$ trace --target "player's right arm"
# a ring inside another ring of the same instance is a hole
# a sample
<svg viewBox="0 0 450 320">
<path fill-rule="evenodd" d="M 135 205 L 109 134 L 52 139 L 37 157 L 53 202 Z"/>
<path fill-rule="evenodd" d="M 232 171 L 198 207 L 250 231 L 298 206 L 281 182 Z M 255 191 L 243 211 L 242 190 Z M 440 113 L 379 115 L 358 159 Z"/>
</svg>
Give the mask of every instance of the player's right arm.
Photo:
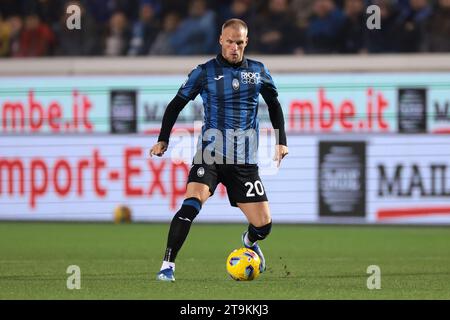
<svg viewBox="0 0 450 320">
<path fill-rule="evenodd" d="M 187 79 L 180 88 L 177 94 L 168 105 L 163 116 L 161 128 L 157 143 L 150 149 L 150 156 L 155 155 L 162 156 L 168 147 L 170 134 L 179 114 L 189 101 L 194 99 L 201 90 L 203 82 L 204 71 L 202 67 L 200 66 L 191 71 Z"/>
<path fill-rule="evenodd" d="M 172 129 L 177 119 L 179 114 L 188 102 L 188 101 L 178 95 L 176 95 L 168 105 L 163 116 L 161 128 L 157 143 L 150 149 L 150 156 L 155 155 L 162 156 L 168 147 L 170 135 Z"/>
</svg>

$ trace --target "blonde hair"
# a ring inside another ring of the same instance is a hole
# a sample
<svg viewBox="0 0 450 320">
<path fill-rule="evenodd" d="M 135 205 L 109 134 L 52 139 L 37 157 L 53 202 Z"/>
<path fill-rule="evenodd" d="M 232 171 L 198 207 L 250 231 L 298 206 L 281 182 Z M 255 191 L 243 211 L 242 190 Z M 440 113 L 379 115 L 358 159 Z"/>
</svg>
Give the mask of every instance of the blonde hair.
<svg viewBox="0 0 450 320">
<path fill-rule="evenodd" d="M 235 18 L 234 18 L 227 20 L 222 26 L 222 33 L 223 31 L 223 30 L 229 27 L 238 28 L 244 28 L 247 32 L 248 30 L 247 24 L 243 21 L 243 20 Z"/>
</svg>

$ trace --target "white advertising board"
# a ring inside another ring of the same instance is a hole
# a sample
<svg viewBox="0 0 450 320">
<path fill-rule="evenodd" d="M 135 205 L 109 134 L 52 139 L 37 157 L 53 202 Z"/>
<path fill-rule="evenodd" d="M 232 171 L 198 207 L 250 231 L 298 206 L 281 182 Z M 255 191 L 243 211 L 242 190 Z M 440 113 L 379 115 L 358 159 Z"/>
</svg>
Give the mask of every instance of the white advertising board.
<svg viewBox="0 0 450 320">
<path fill-rule="evenodd" d="M 61 220 L 111 220 L 114 208 L 119 205 L 126 205 L 131 207 L 135 221 L 166 221 L 176 212 L 183 201 L 186 181 L 192 158 L 189 154 L 193 148 L 194 138 L 180 136 L 179 141 L 174 137 L 169 150 L 163 158 L 148 157 L 148 150 L 157 137 L 129 135 L 114 136 L 109 135 L 101 137 L 30 137 L 18 136 L 1 139 L 0 146 L 0 219 L 22 219 L 33 220 L 38 219 Z M 261 166 L 261 176 L 274 211 L 274 220 L 285 221 L 313 221 L 315 216 L 313 206 L 315 202 L 314 191 L 310 186 L 314 185 L 314 149 L 313 144 L 295 147 L 301 153 L 303 169 L 295 167 L 296 159 L 283 163 L 283 170 L 277 170 L 275 163 L 266 157 L 265 165 Z M 220 185 L 213 196 L 207 203 L 198 219 L 205 221 L 240 221 L 244 218 L 237 208 L 231 208 L 224 188 Z M 298 190 L 309 197 L 299 201 Z"/>
<path fill-rule="evenodd" d="M 313 222 L 352 223 L 450 223 L 450 139 L 442 135 L 398 135 L 381 136 L 367 135 L 350 138 L 345 136 L 314 136 L 288 135 L 289 153 L 278 170 L 270 159 L 272 150 L 261 144 L 260 175 L 268 197 L 274 222 L 279 223 Z M 135 221 L 169 221 L 184 199 L 185 184 L 192 159 L 195 137 L 188 134 L 173 137 L 169 150 L 162 158 L 148 156 L 148 151 L 157 136 L 131 135 L 75 136 L 13 136 L 0 138 L 0 220 L 85 220 L 110 221 L 117 205 L 130 206 Z M 198 217 L 198 221 L 211 222 L 241 222 L 246 221 L 239 209 L 230 207 L 225 189 L 220 184 L 214 195 L 207 201 Z"/>
<path fill-rule="evenodd" d="M 450 223 L 450 138 L 446 136 L 441 136 L 411 135 L 413 136 L 387 137 L 371 137 L 367 166 L 368 179 L 367 183 L 368 195 L 367 200 L 369 205 L 368 222 L 409 223 Z"/>
</svg>

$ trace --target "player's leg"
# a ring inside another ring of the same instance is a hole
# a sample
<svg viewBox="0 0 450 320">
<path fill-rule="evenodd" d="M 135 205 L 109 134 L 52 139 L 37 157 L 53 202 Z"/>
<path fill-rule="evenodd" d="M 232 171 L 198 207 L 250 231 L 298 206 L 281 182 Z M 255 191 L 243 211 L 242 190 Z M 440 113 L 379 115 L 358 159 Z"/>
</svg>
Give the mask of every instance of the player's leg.
<svg viewBox="0 0 450 320">
<path fill-rule="evenodd" d="M 260 202 L 237 203 L 238 206 L 244 214 L 249 222 L 249 223 L 258 228 L 262 227 L 270 223 L 271 223 L 271 218 L 269 206 L 268 201 L 262 201 Z"/>
<path fill-rule="evenodd" d="M 212 165 L 193 165 L 190 171 L 184 200 L 182 206 L 172 219 L 169 230 L 166 249 L 161 269 L 157 276 L 158 280 L 174 281 L 175 260 L 177 255 L 188 235 L 191 225 L 204 203 L 214 192 L 218 182 L 216 168 Z"/>
<path fill-rule="evenodd" d="M 158 277 L 159 280 L 163 280 L 174 281 L 175 261 L 178 253 L 186 239 L 193 221 L 198 214 L 203 204 L 210 195 L 209 187 L 207 185 L 195 182 L 190 182 L 187 186 L 185 197 L 181 207 L 172 219 L 168 233 L 167 244 L 163 261 Z"/>
<path fill-rule="evenodd" d="M 245 247 L 249 248 L 255 251 L 260 258 L 261 262 L 260 272 L 264 272 L 266 268 L 266 263 L 265 258 L 259 245 L 258 246 L 258 241 L 264 240 L 270 233 L 272 225 L 269 206 L 267 201 L 261 201 L 263 202 L 243 203 L 237 203 L 238 206 L 245 215 L 249 223 L 248 230 L 243 233 L 242 237 L 242 241 Z"/>
<path fill-rule="evenodd" d="M 265 271 L 266 265 L 264 256 L 257 242 L 266 238 L 269 234 L 271 230 L 271 216 L 268 201 L 265 190 L 260 178 L 257 165 L 231 165 L 224 169 L 226 172 L 224 181 L 226 186 L 231 206 L 239 207 L 246 217 L 249 223 L 248 230 L 242 235 L 243 245 L 254 250 L 260 256 L 261 262 L 260 272 Z"/>
<path fill-rule="evenodd" d="M 188 183 L 185 198 L 180 209 L 175 215 L 172 220 L 169 231 L 167 243 L 167 247 L 164 259 L 165 261 L 174 262 L 178 253 L 184 242 L 189 232 L 192 223 L 200 211 L 202 206 L 210 195 L 209 187 L 203 183 L 192 182 Z"/>
</svg>

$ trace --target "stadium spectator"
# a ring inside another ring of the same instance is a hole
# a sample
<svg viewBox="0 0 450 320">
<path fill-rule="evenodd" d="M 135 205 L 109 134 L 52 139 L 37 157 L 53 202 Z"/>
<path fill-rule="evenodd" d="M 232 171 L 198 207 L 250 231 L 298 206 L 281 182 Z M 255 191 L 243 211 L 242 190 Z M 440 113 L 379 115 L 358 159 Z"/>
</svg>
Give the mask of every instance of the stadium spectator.
<svg viewBox="0 0 450 320">
<path fill-rule="evenodd" d="M 101 54 L 100 39 L 98 35 L 100 29 L 90 14 L 85 8 L 80 1 L 70 1 L 66 3 L 65 8 L 71 5 L 76 5 L 80 7 L 82 19 L 81 29 L 75 29 L 71 30 L 67 28 L 67 14 L 62 15 L 60 18 L 59 24 L 54 28 L 57 39 L 57 47 L 54 55 L 65 56 L 80 56 L 97 55 Z"/>
<path fill-rule="evenodd" d="M 190 3 L 189 1 L 171 0 L 163 0 L 165 1 L 161 1 L 161 12 L 163 16 L 176 12 L 180 17 L 184 17 L 188 14 L 188 10 Z"/>
<path fill-rule="evenodd" d="M 22 0 L 22 12 L 27 13 L 34 13 L 40 17 L 40 20 L 51 28 L 53 28 L 58 22 L 63 11 L 63 6 L 65 1 L 57 0 L 42 0 L 38 1 L 34 0 Z"/>
<path fill-rule="evenodd" d="M 116 12 L 111 16 L 108 30 L 107 31 L 107 35 L 105 41 L 105 45 L 104 54 L 108 56 L 119 56 L 127 54 L 130 38 L 130 31 L 129 31 L 127 18 L 123 12 Z"/>
<path fill-rule="evenodd" d="M 206 0 L 191 0 L 189 7 L 189 15 L 180 24 L 172 38 L 172 45 L 177 55 L 211 54 L 216 51 L 216 32 L 215 13 L 207 8 Z"/>
<path fill-rule="evenodd" d="M 425 35 L 424 35 L 426 24 L 432 12 L 432 9 L 427 0 L 410 0 L 410 8 L 404 9 L 400 12 L 395 28 L 396 36 L 396 52 L 418 52 L 423 50 L 422 46 L 424 41 Z"/>
<path fill-rule="evenodd" d="M 55 40 L 54 34 L 47 24 L 43 23 L 37 14 L 31 13 L 26 16 L 24 22 L 24 27 L 20 35 L 20 40 L 18 52 L 14 55 L 21 57 L 39 57 L 48 55 L 52 54 L 54 48 Z"/>
<path fill-rule="evenodd" d="M 217 30 L 220 34 L 220 29 L 222 25 L 225 21 L 229 19 L 234 18 L 240 19 L 246 22 L 251 30 L 254 22 L 255 11 L 253 6 L 251 0 L 232 0 L 230 4 L 224 5 L 219 8 L 220 15 L 217 22 Z"/>
<path fill-rule="evenodd" d="M 145 5 L 149 5 L 152 7 L 154 14 L 154 16 L 158 18 L 158 20 L 161 16 L 162 10 L 162 6 L 161 1 L 163 0 L 139 0 L 139 8 L 140 8 Z"/>
<path fill-rule="evenodd" d="M 410 0 L 396 0 L 395 3 L 397 7 L 400 10 L 398 11 L 402 11 L 402 10 L 410 8 Z"/>
<path fill-rule="evenodd" d="M 137 19 L 138 16 L 139 0 L 86 0 L 85 3 L 88 10 L 92 15 L 96 21 L 103 25 L 108 23 L 113 15 L 118 12 L 123 13 L 128 19 L 133 20 Z"/>
<path fill-rule="evenodd" d="M 424 45 L 423 49 L 427 51 L 434 52 L 450 52 L 450 0 L 439 0 L 435 10 L 428 21 L 426 28 L 426 35 L 424 41 Z"/>
<path fill-rule="evenodd" d="M 176 53 L 172 45 L 172 38 L 180 23 L 180 18 L 178 14 L 174 12 L 165 15 L 163 23 L 162 29 L 157 35 L 155 40 L 151 46 L 149 54 L 154 55 L 172 55 Z"/>
<path fill-rule="evenodd" d="M 128 55 L 134 56 L 139 55 L 144 55 L 148 53 L 151 45 L 155 39 L 159 29 L 159 25 L 156 19 L 156 11 L 151 2 L 144 2 L 140 8 L 140 16 L 138 21 L 134 22 L 132 29 L 132 37 L 130 43 L 130 47 L 128 51 Z"/>
<path fill-rule="evenodd" d="M 7 55 L 12 57 L 17 56 L 20 48 L 20 39 L 23 26 L 23 21 L 19 15 L 13 15 L 8 18 L 6 22 L 8 30 L 8 40 L 9 42 Z"/>
<path fill-rule="evenodd" d="M 294 17 L 289 10 L 289 8 L 287 0 L 270 0 L 267 8 L 257 20 L 255 24 L 256 30 L 255 35 L 250 42 L 255 44 L 251 45 L 249 50 L 264 54 L 287 54 L 292 53 L 296 44 L 298 35 L 298 30 L 296 30 L 294 22 Z"/>
<path fill-rule="evenodd" d="M 395 51 L 395 34 L 396 20 L 398 12 L 394 0 L 373 0 L 372 4 L 376 5 L 380 7 L 380 19 L 381 29 L 366 29 L 366 33 L 367 49 L 369 53 L 391 53 Z"/>
<path fill-rule="evenodd" d="M 3 57 L 8 56 L 9 52 L 9 39 L 10 31 L 9 26 L 6 21 L 4 21 L 2 16 L 0 13 L 0 57 Z"/>
<path fill-rule="evenodd" d="M 309 21 L 309 17 L 312 16 L 313 12 L 313 7 L 315 0 L 292 0 L 290 4 L 290 9 L 288 9 L 294 13 L 295 13 L 295 22 L 297 27 L 302 30 L 306 30 L 308 26 Z"/>
<path fill-rule="evenodd" d="M 310 18 L 307 30 L 306 31 L 306 53 L 324 54 L 327 53 L 338 53 L 340 46 L 340 36 L 344 21 L 344 16 L 341 10 L 336 6 L 332 0 L 315 0 L 313 8 L 313 14 Z"/>
<path fill-rule="evenodd" d="M 65 56 L 126 55 L 132 56 L 154 54 L 190 55 L 211 54 L 220 49 L 216 40 L 225 19 L 238 18 L 245 21 L 252 31 L 246 52 L 266 54 L 285 54 L 370 53 L 425 52 L 450 52 L 449 29 L 450 17 L 448 0 L 266 0 L 262 1 L 242 0 L 219 0 L 212 2 L 201 0 L 180 1 L 176 0 L 75 0 L 69 3 L 77 4 L 82 8 L 81 30 L 67 30 L 63 19 L 68 17 L 65 9 L 69 0 L 0 0 L 0 57 L 61 55 Z M 366 25 L 367 17 L 366 8 L 373 4 L 381 9 L 381 29 L 369 30 Z"/>
<path fill-rule="evenodd" d="M 342 53 L 361 53 L 365 51 L 365 38 L 366 22 L 366 18 L 364 10 L 364 4 L 363 0 L 345 0 L 344 7 L 344 13 L 345 19 L 342 30 L 341 45 L 342 43 Z"/>
</svg>

